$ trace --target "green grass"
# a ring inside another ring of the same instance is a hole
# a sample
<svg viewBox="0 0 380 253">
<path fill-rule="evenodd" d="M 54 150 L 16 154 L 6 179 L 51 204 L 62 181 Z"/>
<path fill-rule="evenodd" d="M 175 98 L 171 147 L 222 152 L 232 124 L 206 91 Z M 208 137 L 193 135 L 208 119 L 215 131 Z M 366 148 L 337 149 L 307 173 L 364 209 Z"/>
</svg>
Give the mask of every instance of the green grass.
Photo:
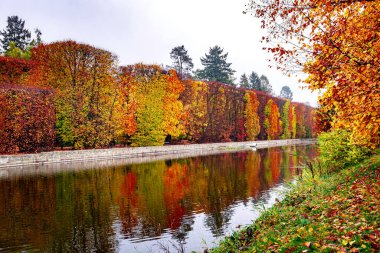
<svg viewBox="0 0 380 253">
<path fill-rule="evenodd" d="M 286 196 L 284 200 L 263 213 L 253 224 L 237 232 L 223 240 L 218 247 L 211 250 L 211 252 L 346 252 L 380 252 L 380 197 L 380 153 L 356 165 L 327 176 L 313 178 L 309 175 L 304 175 L 292 191 Z"/>
</svg>

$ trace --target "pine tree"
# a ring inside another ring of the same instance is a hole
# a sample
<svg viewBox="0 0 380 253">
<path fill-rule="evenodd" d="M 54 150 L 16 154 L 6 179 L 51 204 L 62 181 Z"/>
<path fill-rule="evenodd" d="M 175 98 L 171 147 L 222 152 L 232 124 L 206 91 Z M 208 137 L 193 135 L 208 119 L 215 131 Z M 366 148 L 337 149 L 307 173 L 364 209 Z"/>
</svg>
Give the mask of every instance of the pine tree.
<svg viewBox="0 0 380 253">
<path fill-rule="evenodd" d="M 173 65 L 172 66 L 177 72 L 179 77 L 182 78 L 190 77 L 191 75 L 191 71 L 193 67 L 193 63 L 191 58 L 189 56 L 186 49 L 185 50 L 184 45 L 180 46 L 178 46 L 172 49 L 171 54 L 170 52 L 170 57 L 173 61 Z"/>
<path fill-rule="evenodd" d="M 31 38 L 31 32 L 28 30 L 24 28 L 25 24 L 25 21 L 21 19 L 17 16 L 10 16 L 7 20 L 7 28 L 0 32 L 0 35 L 3 37 L 0 40 L 4 53 L 5 52 L 9 49 L 11 41 L 12 42 L 14 42 L 16 47 L 24 51 L 30 46 Z"/>
<path fill-rule="evenodd" d="M 239 85 L 240 83 L 240 87 L 246 88 L 250 88 L 250 84 L 249 83 L 248 78 L 245 73 L 242 75 L 241 74 Z"/>
<path fill-rule="evenodd" d="M 233 84 L 233 74 L 236 72 L 230 67 L 232 63 L 227 63 L 227 59 L 228 53 L 223 54 L 223 49 L 218 46 L 213 46 L 215 47 L 210 48 L 209 53 L 204 55 L 206 56 L 201 58 L 201 62 L 204 67 L 204 69 L 197 71 L 198 78 L 208 81 L 218 81 L 227 84 Z"/>
<path fill-rule="evenodd" d="M 261 90 L 261 84 L 260 79 L 257 73 L 253 71 L 252 72 L 250 76 L 249 75 L 249 80 L 251 89 L 257 90 Z"/>
<path fill-rule="evenodd" d="M 293 94 L 289 86 L 283 86 L 280 93 L 280 97 L 282 97 L 290 100 L 291 102 L 293 98 Z"/>
</svg>

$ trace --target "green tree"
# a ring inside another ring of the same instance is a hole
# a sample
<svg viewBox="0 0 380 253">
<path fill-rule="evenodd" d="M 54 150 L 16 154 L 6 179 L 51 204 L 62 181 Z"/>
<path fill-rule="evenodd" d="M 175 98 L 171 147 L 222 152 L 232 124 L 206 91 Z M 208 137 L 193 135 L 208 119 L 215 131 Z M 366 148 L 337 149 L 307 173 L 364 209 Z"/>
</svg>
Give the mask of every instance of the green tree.
<svg viewBox="0 0 380 253">
<path fill-rule="evenodd" d="M 272 87 L 268 79 L 265 75 L 261 75 L 260 80 L 260 89 L 258 89 L 266 93 L 271 94 L 273 93 Z"/>
<path fill-rule="evenodd" d="M 283 86 L 280 93 L 280 97 L 282 97 L 286 99 L 289 99 L 291 102 L 293 98 L 293 94 L 289 86 Z"/>
<path fill-rule="evenodd" d="M 188 54 L 187 50 L 184 47 L 184 45 L 180 46 L 178 46 L 172 49 L 171 54 L 170 52 L 170 57 L 173 61 L 173 65 L 172 66 L 177 72 L 179 77 L 182 78 L 190 77 L 191 75 L 191 71 L 194 65 L 193 64 L 192 59 Z"/>
<path fill-rule="evenodd" d="M 138 106 L 136 115 L 137 131 L 132 137 L 132 146 L 158 146 L 164 144 L 165 136 L 163 126 L 165 113 L 163 109 L 163 105 L 165 92 L 165 81 L 163 75 L 156 71 L 153 75 L 147 76 L 136 76 L 137 84 L 137 96 L 136 98 L 139 102 L 141 106 Z"/>
<path fill-rule="evenodd" d="M 25 28 L 25 21 L 21 19 L 17 16 L 10 16 L 7 20 L 7 28 L 0 32 L 0 35 L 3 37 L 0 39 L 1 45 L 2 47 L 4 52 L 8 51 L 11 42 L 14 42 L 16 47 L 24 51 L 30 46 L 31 38 L 31 32 Z"/>
<path fill-rule="evenodd" d="M 281 119 L 283 126 L 283 130 L 282 139 L 287 139 L 291 138 L 291 134 L 289 130 L 289 123 L 290 125 L 289 119 L 290 103 L 290 99 L 287 99 L 283 107 L 281 114 Z"/>
<path fill-rule="evenodd" d="M 240 87 L 246 88 L 250 88 L 250 86 L 248 78 L 245 73 L 242 75 L 241 74 L 239 85 L 240 83 Z"/>
<path fill-rule="evenodd" d="M 257 90 L 261 90 L 261 84 L 260 79 L 257 73 L 253 71 L 252 72 L 249 77 L 250 87 L 252 89 Z"/>
<path fill-rule="evenodd" d="M 15 42 L 11 41 L 9 44 L 9 48 L 8 49 L 5 53 L 5 56 L 17 58 L 28 59 L 32 58 L 31 57 L 31 47 L 29 46 L 25 51 L 20 49 L 21 48 L 16 47 L 16 46 Z"/>
<path fill-rule="evenodd" d="M 42 37 L 41 39 L 42 34 L 41 29 L 40 31 L 37 27 L 34 31 L 36 36 L 36 39 L 33 39 L 31 43 L 32 46 L 37 46 L 41 44 L 42 42 Z"/>
<path fill-rule="evenodd" d="M 236 72 L 230 67 L 232 63 L 227 63 L 227 59 L 228 53 L 223 54 L 223 49 L 218 46 L 213 46 L 215 47 L 210 48 L 209 53 L 204 55 L 206 56 L 201 58 L 201 62 L 204 67 L 204 69 L 197 71 L 197 74 L 200 79 L 208 81 L 217 81 L 228 84 L 233 84 L 233 74 Z"/>
</svg>

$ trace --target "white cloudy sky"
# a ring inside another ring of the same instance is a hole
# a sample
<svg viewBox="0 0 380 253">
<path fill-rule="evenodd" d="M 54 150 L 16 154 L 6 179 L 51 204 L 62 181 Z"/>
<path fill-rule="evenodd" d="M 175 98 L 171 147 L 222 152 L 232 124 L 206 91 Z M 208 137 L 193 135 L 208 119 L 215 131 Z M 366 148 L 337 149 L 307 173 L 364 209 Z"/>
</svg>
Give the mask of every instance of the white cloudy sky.
<svg viewBox="0 0 380 253">
<path fill-rule="evenodd" d="M 70 39 L 91 44 L 108 50 L 118 55 L 120 64 L 125 65 L 139 62 L 171 65 L 169 54 L 172 48 L 179 45 L 184 45 L 192 59 L 196 68 L 201 68 L 200 59 L 212 46 L 219 45 L 229 54 L 228 61 L 232 63 L 232 68 L 236 70 L 236 79 L 244 72 L 248 74 L 252 71 L 268 76 L 276 94 L 279 94 L 282 86 L 286 85 L 290 86 L 294 94 L 294 101 L 308 102 L 315 106 L 317 102 L 317 94 L 299 88 L 298 77 L 288 78 L 277 71 L 268 67 L 270 55 L 261 49 L 264 45 L 259 42 L 263 33 L 258 20 L 251 16 L 241 14 L 248 0 L 84 0 L 0 0 L 0 29 L 5 29 L 7 16 L 17 15 L 26 21 L 26 26 L 30 29 L 39 28 L 43 34 L 43 41 L 48 42 Z"/>
</svg>

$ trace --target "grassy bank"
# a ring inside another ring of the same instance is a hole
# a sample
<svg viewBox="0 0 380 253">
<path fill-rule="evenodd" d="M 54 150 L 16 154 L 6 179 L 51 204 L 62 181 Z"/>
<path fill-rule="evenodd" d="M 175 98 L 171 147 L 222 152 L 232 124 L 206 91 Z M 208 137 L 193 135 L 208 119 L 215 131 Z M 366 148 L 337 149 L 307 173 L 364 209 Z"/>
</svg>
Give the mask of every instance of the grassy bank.
<svg viewBox="0 0 380 253">
<path fill-rule="evenodd" d="M 215 252 L 380 252 L 380 167 L 380 153 L 360 163 L 330 175 L 313 178 L 309 175 L 304 175 L 295 188 L 286 196 L 284 200 L 265 212 L 250 226 L 233 234 L 220 243 L 219 247 L 210 251 Z"/>
</svg>

